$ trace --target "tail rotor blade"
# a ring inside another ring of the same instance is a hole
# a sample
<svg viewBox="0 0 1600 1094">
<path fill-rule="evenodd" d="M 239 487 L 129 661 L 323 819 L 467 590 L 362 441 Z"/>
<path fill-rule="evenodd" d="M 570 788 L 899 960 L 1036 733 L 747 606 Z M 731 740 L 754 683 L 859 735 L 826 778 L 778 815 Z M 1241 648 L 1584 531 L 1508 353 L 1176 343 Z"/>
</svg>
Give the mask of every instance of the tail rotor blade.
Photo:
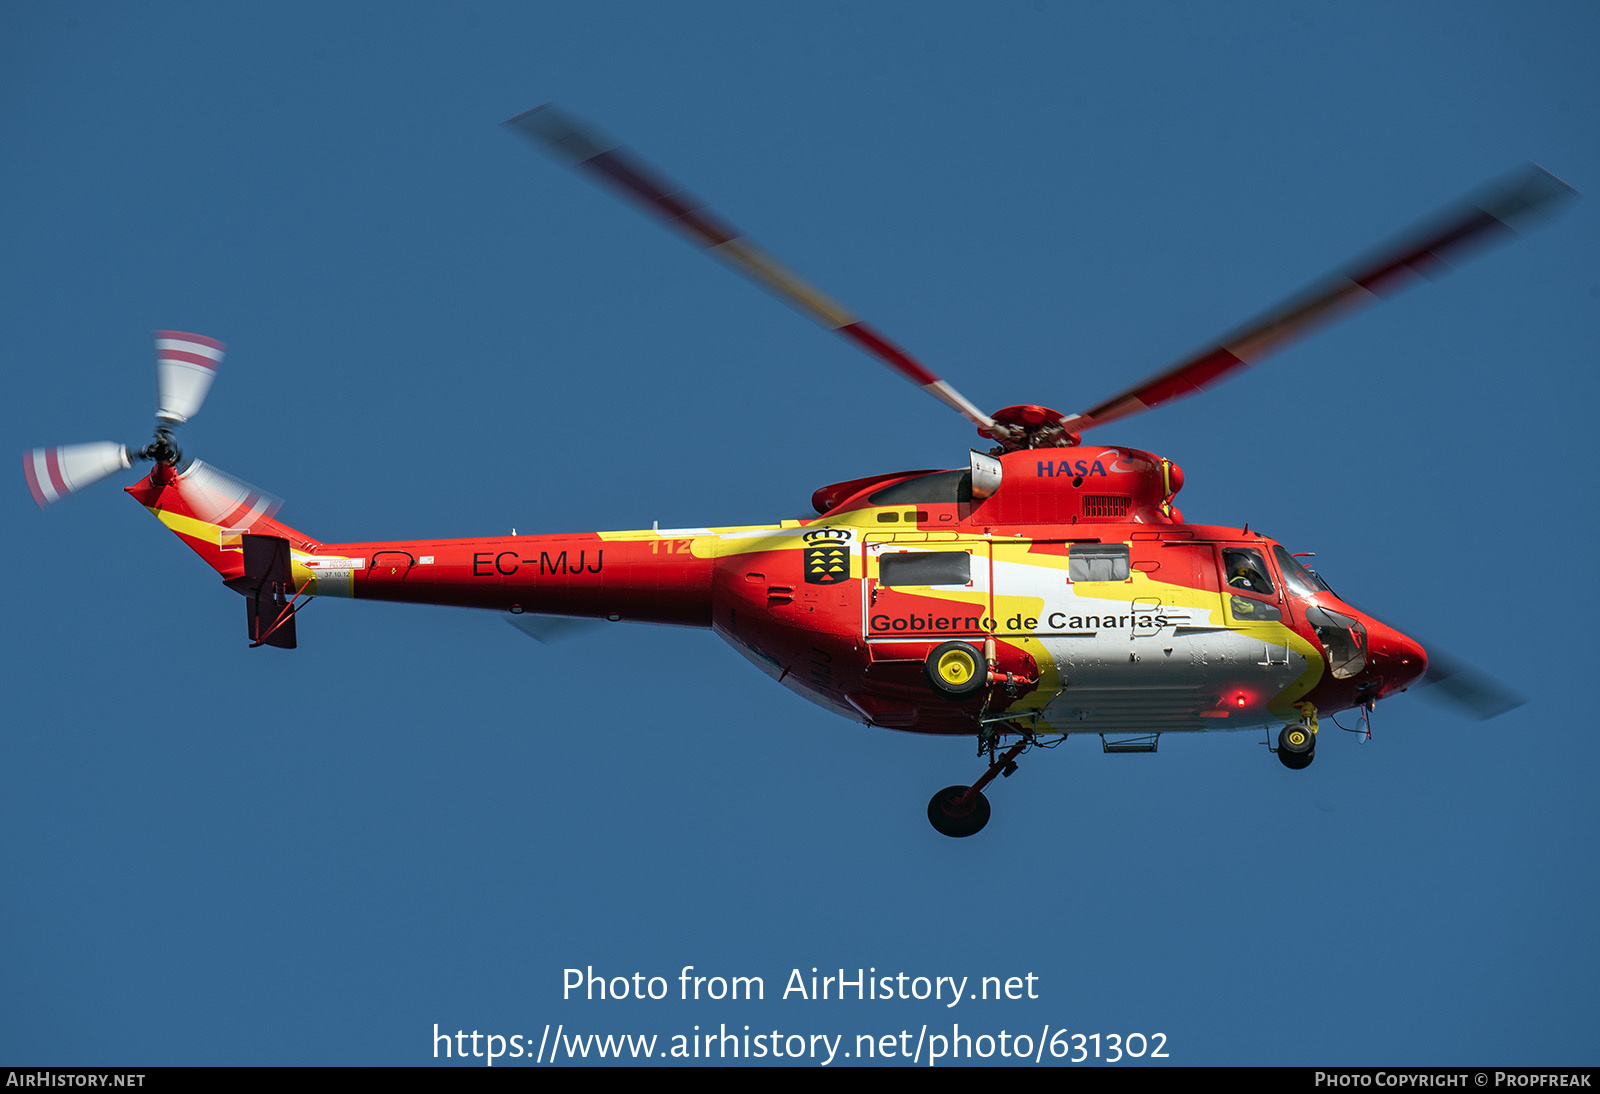
<svg viewBox="0 0 1600 1094">
<path fill-rule="evenodd" d="M 126 446 L 112 442 L 91 443 L 35 449 L 22 455 L 24 475 L 34 500 L 43 508 L 114 473 L 132 467 L 131 456 Z"/>
<path fill-rule="evenodd" d="M 196 460 L 178 475 L 174 485 L 185 504 L 197 519 L 226 529 L 242 531 L 247 530 L 259 520 L 272 517 L 281 507 L 282 500 L 220 470 Z"/>
<path fill-rule="evenodd" d="M 158 418 L 175 425 L 184 423 L 198 411 L 211 385 L 226 348 L 222 342 L 202 335 L 176 331 L 156 331 L 158 387 Z"/>
</svg>

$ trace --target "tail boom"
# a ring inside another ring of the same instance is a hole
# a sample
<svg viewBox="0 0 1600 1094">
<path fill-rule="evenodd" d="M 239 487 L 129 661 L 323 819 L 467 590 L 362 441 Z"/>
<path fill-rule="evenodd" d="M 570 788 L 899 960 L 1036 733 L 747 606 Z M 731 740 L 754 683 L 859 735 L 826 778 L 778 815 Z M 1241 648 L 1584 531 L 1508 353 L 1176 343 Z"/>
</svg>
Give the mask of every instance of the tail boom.
<svg viewBox="0 0 1600 1094">
<path fill-rule="evenodd" d="M 178 475 L 170 466 L 161 465 L 128 491 L 211 567 L 230 587 L 265 604 L 272 588 L 293 600 L 324 596 L 703 627 L 710 627 L 714 557 L 694 551 L 695 538 L 674 539 L 655 531 L 590 533 L 465 539 L 321 543 L 255 509 L 243 510 L 241 526 L 222 524 L 236 515 L 197 510 L 174 485 Z M 248 566 L 252 540 L 260 558 L 270 540 L 272 557 L 287 556 L 287 582 L 279 564 Z M 269 626 L 258 621 L 267 611 L 260 607 L 252 612 L 251 640 L 260 642 Z"/>
<path fill-rule="evenodd" d="M 417 541 L 352 543 L 322 546 L 317 553 L 350 559 L 352 566 L 331 580 L 318 576 L 316 588 L 353 598 L 436 604 L 493 610 L 706 627 L 711 625 L 711 593 L 714 559 L 671 547 L 688 542 L 664 539 L 654 532 L 622 532 Z M 314 561 L 310 568 L 332 577 L 334 564 Z"/>
</svg>

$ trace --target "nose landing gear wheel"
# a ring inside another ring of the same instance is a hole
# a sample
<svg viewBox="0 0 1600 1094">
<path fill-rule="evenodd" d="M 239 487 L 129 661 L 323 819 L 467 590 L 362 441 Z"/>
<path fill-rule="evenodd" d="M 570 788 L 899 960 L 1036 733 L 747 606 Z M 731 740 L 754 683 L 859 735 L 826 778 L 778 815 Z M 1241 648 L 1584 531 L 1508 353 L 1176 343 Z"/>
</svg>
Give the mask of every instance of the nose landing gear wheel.
<svg viewBox="0 0 1600 1094">
<path fill-rule="evenodd" d="M 963 837 L 978 833 L 987 823 L 991 814 L 991 805 L 981 792 L 976 792 L 965 802 L 958 801 L 970 788 L 958 785 L 946 788 L 936 793 L 929 802 L 928 815 L 931 824 L 941 834 L 952 837 Z"/>
<path fill-rule="evenodd" d="M 1315 737 L 1304 725 L 1290 725 L 1283 728 L 1279 735 L 1277 755 L 1281 762 L 1288 768 L 1298 770 L 1309 766 L 1314 759 Z"/>
</svg>

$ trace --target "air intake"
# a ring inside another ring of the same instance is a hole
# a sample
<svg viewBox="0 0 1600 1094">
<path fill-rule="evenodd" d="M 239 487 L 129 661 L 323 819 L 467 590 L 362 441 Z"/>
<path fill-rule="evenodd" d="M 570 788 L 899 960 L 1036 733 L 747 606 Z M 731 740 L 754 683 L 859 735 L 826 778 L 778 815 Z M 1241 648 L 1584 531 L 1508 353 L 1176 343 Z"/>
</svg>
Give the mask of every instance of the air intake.
<svg viewBox="0 0 1600 1094">
<path fill-rule="evenodd" d="M 1132 496 L 1122 495 L 1082 495 L 1082 516 L 1087 517 L 1114 518 L 1126 516 L 1132 504 Z"/>
</svg>

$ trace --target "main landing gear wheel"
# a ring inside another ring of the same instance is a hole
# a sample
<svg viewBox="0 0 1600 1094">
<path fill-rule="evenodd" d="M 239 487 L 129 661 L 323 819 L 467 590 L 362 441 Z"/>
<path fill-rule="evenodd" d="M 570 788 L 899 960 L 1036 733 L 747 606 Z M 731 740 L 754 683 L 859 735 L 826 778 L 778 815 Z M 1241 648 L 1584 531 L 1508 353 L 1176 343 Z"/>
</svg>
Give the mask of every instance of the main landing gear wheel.
<svg viewBox="0 0 1600 1094">
<path fill-rule="evenodd" d="M 965 803 L 958 803 L 958 799 L 970 789 L 966 786 L 957 785 L 946 788 L 936 793 L 929 802 L 928 815 L 931 824 L 941 834 L 952 837 L 963 837 L 978 833 L 987 823 L 991 814 L 991 805 L 981 792 L 975 792 Z"/>
<path fill-rule="evenodd" d="M 987 664 L 982 652 L 970 643 L 959 641 L 950 641 L 935 647 L 925 659 L 925 675 L 930 686 L 936 693 L 953 700 L 963 700 L 977 694 L 987 684 Z"/>
<path fill-rule="evenodd" d="M 1314 760 L 1315 737 L 1305 725 L 1291 725 L 1284 727 L 1279 736 L 1277 756 L 1287 768 L 1298 770 L 1307 767 Z"/>
</svg>

